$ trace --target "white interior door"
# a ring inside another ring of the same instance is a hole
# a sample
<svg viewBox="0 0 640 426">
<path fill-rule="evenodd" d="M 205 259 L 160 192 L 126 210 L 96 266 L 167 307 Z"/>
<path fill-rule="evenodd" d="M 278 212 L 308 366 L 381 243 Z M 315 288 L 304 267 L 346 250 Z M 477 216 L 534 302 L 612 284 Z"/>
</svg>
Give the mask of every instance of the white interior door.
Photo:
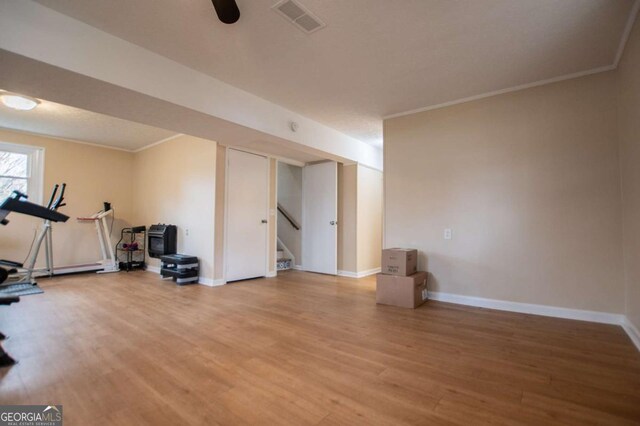
<svg viewBox="0 0 640 426">
<path fill-rule="evenodd" d="M 265 276 L 267 267 L 268 201 L 268 159 L 262 156 L 235 150 L 229 149 L 227 155 L 227 175 L 226 256 L 226 281 L 232 281 Z"/>
<path fill-rule="evenodd" d="M 314 272 L 337 275 L 337 162 L 324 162 L 319 164 L 308 165 L 303 168 L 303 203 L 302 246 L 302 266 L 304 270 Z"/>
</svg>

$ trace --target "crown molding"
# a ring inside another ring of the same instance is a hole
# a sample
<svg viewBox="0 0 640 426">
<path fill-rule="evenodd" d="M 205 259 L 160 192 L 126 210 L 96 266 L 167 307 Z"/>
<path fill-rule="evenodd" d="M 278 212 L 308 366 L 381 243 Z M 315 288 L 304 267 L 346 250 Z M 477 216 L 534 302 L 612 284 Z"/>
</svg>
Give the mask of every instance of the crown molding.
<svg viewBox="0 0 640 426">
<path fill-rule="evenodd" d="M 631 9 L 631 11 L 624 29 L 614 61 L 614 68 L 617 68 L 622 57 L 628 40 L 637 18 L 638 13 L 640 9 L 640 0 L 635 0 L 635 1 Z"/>
<path fill-rule="evenodd" d="M 132 153 L 133 151 L 128 149 L 114 146 L 88 142 L 74 139 L 60 137 L 47 134 L 39 133 L 20 129 L 16 129 L 5 127 L 0 127 L 0 130 L 35 136 L 38 137 L 56 140 L 72 143 L 90 146 L 100 148 Z"/>
<path fill-rule="evenodd" d="M 521 85 L 489 92 L 434 105 L 428 106 L 384 116 L 383 120 L 391 119 L 442 108 L 495 96 L 523 90 L 554 83 L 604 72 L 614 70 L 616 65 L 609 65 L 601 67 L 579 72 L 551 78 Z"/>
<path fill-rule="evenodd" d="M 183 134 L 179 133 L 166 138 L 165 138 L 149 144 L 137 149 L 133 150 L 129 152 L 137 153 L 145 150 L 159 145 L 177 138 L 185 135 Z"/>
<path fill-rule="evenodd" d="M 618 46 L 614 60 L 612 64 L 583 71 L 555 77 L 534 82 L 488 92 L 481 94 L 454 100 L 442 103 L 383 116 L 383 120 L 391 119 L 442 108 L 468 102 L 531 88 L 595 74 L 616 69 L 623 55 L 625 47 L 636 20 L 640 7 L 640 0 L 636 0 L 633 4 Z"/>
</svg>

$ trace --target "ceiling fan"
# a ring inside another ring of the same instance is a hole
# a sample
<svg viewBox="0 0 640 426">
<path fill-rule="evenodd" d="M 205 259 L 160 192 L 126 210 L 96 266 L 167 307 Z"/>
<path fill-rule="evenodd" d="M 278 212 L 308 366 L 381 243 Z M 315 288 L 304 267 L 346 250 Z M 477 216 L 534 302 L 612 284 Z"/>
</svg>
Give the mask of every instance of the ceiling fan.
<svg viewBox="0 0 640 426">
<path fill-rule="evenodd" d="M 240 16 L 240 12 L 237 5 L 235 0 L 212 0 L 213 5 L 218 17 L 220 21 L 226 24 L 232 24 L 238 21 Z"/>
</svg>

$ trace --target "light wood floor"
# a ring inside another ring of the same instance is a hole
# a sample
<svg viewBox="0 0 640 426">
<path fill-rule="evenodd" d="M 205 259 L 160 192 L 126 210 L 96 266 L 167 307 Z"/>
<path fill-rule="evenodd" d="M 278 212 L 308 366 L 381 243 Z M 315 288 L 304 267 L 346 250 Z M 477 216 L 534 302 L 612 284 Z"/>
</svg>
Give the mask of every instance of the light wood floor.
<svg viewBox="0 0 640 426">
<path fill-rule="evenodd" d="M 291 271 L 273 279 L 248 281 L 214 288 L 195 285 L 179 287 L 149 272 L 70 276 L 41 281 L 46 294 L 23 297 L 19 304 L 0 308 L 0 330 L 12 336 L 3 346 L 21 363 L 0 373 L 0 404 L 64 404 L 65 425 L 134 424 L 322 424 L 474 424 L 640 424 L 640 355 L 620 327 L 510 313 L 429 302 L 416 311 L 375 305 L 375 279 L 354 280 Z"/>
</svg>

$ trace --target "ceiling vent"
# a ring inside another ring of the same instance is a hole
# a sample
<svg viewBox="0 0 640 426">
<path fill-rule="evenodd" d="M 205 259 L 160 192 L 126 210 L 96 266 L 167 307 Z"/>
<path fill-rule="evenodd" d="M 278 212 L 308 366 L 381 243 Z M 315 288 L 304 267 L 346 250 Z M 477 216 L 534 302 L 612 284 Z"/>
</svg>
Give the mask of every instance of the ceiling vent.
<svg viewBox="0 0 640 426">
<path fill-rule="evenodd" d="M 326 26 L 326 25 L 300 4 L 293 0 L 281 0 L 272 7 L 273 10 L 307 34 L 312 33 Z"/>
</svg>

